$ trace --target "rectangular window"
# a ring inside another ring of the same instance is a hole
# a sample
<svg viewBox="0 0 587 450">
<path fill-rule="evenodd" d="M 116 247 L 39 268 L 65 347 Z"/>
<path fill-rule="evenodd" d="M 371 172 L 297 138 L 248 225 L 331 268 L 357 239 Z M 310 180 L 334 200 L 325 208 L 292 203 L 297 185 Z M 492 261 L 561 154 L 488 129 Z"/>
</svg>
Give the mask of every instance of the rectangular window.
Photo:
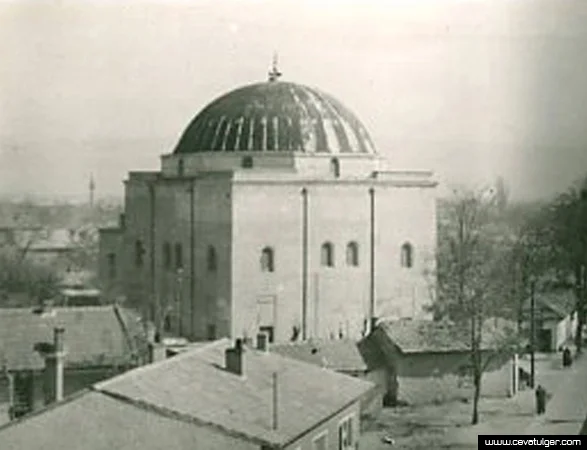
<svg viewBox="0 0 587 450">
<path fill-rule="evenodd" d="M 210 340 L 215 340 L 216 338 L 216 325 L 214 324 L 208 324 L 207 329 L 207 339 Z"/>
<path fill-rule="evenodd" d="M 315 438 L 313 439 L 312 444 L 312 449 L 315 450 L 327 450 L 328 448 L 328 433 L 326 430 Z"/>
<path fill-rule="evenodd" d="M 144 264 L 144 257 L 145 251 L 144 246 L 141 240 L 137 240 L 135 243 L 135 266 L 138 268 L 142 268 Z"/>
<path fill-rule="evenodd" d="M 172 258 L 171 253 L 171 246 L 169 242 L 165 242 L 163 246 L 163 265 L 165 270 L 169 270 L 171 267 L 171 262 Z"/>
<path fill-rule="evenodd" d="M 338 450 L 352 450 L 354 446 L 353 416 L 351 415 L 342 420 L 339 424 L 338 431 Z"/>
<path fill-rule="evenodd" d="M 115 279 L 117 274 L 116 260 L 116 256 L 114 253 L 110 253 L 107 255 L 108 263 L 108 276 L 110 280 L 111 280 Z"/>
<path fill-rule="evenodd" d="M 183 258 L 182 247 L 180 243 L 176 243 L 175 248 L 175 268 L 178 269 L 182 269 L 183 267 Z"/>
</svg>

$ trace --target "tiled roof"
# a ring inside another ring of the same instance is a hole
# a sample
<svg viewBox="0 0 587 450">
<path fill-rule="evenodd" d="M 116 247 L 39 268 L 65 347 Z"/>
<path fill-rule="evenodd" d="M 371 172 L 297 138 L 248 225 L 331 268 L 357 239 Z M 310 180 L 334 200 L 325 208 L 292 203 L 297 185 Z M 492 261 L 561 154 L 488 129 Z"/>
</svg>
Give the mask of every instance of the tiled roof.
<svg viewBox="0 0 587 450">
<path fill-rule="evenodd" d="M 157 450 L 163 449 L 184 450 L 214 448 L 213 444 L 201 445 L 200 440 L 199 428 L 188 422 L 174 419 L 115 399 L 101 393 L 87 392 L 17 422 L 11 423 L 4 427 L 0 427 L 0 449 L 5 450 L 43 450 L 47 449 L 72 450 Z"/>
<path fill-rule="evenodd" d="M 224 339 L 200 348 L 177 355 L 160 363 L 139 368 L 95 385 L 96 390 L 104 392 L 210 424 L 231 434 L 238 434 L 274 445 L 287 443 L 357 400 L 374 386 L 367 382 L 272 353 L 245 348 L 245 376 L 234 375 L 225 369 L 225 351 L 230 345 L 230 340 Z M 273 407 L 273 373 L 277 373 L 278 395 L 278 429 L 272 429 Z"/>
<path fill-rule="evenodd" d="M 55 327 L 65 327 L 64 339 L 67 352 L 65 367 L 85 367 L 106 366 L 130 362 L 132 352 L 130 340 L 125 331 L 133 322 L 130 312 L 111 306 L 97 306 L 95 307 L 56 307 L 43 314 L 39 314 L 28 308 L 12 308 L 0 309 L 0 367 L 4 366 L 10 370 L 39 369 L 44 367 L 44 362 L 39 353 L 34 350 L 35 343 L 44 342 L 53 342 L 53 331 Z"/>
<path fill-rule="evenodd" d="M 569 288 L 564 290 L 558 290 L 542 293 L 537 293 L 535 296 L 535 306 L 538 308 L 546 308 L 555 314 L 558 318 L 563 319 L 572 313 L 575 309 L 576 301 L 574 293 Z M 524 305 L 524 312 L 529 314 L 531 300 L 527 299 Z"/>
<path fill-rule="evenodd" d="M 449 323 L 444 323 L 421 320 L 400 320 L 396 321 L 382 322 L 378 326 L 385 335 L 404 353 L 437 352 L 462 351 L 467 350 L 467 345 L 463 342 L 455 337 L 455 330 L 453 325 Z"/>
<path fill-rule="evenodd" d="M 332 340 L 310 341 L 272 345 L 271 344 L 270 351 L 284 356 L 292 358 L 312 364 L 325 367 L 336 371 L 349 372 L 363 372 L 367 370 L 367 364 L 365 362 L 356 342 L 346 339 L 341 340 Z"/>
<path fill-rule="evenodd" d="M 452 322 L 439 322 L 423 320 L 401 320 L 396 321 L 383 322 L 378 325 L 379 336 L 383 335 L 397 346 L 403 353 L 450 352 L 469 351 L 469 330 Z M 483 328 L 482 349 L 488 350 L 507 342 L 506 337 L 513 334 L 516 325 L 511 322 L 501 319 L 489 319 L 484 322 Z"/>
</svg>

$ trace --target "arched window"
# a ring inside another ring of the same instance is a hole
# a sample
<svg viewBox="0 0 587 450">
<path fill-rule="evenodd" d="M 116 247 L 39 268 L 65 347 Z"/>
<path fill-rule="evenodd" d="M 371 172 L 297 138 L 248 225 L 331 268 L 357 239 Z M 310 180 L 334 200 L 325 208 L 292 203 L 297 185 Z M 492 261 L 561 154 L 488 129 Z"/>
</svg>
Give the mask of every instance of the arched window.
<svg viewBox="0 0 587 450">
<path fill-rule="evenodd" d="M 266 247 L 262 250 L 261 257 L 261 270 L 264 272 L 274 272 L 274 251 L 271 247 Z"/>
<path fill-rule="evenodd" d="M 137 240 L 135 243 L 135 265 L 138 269 L 139 268 L 143 267 L 144 263 L 144 256 L 145 250 L 143 244 L 141 240 Z"/>
<path fill-rule="evenodd" d="M 175 269 L 179 269 L 183 268 L 183 257 L 182 246 L 180 243 L 176 243 L 175 246 Z"/>
<path fill-rule="evenodd" d="M 178 175 L 179 177 L 183 177 L 184 175 L 184 171 L 185 169 L 184 164 L 184 160 L 182 159 L 181 158 L 178 162 Z"/>
<path fill-rule="evenodd" d="M 165 270 L 169 270 L 171 267 L 171 258 L 172 260 L 171 253 L 171 246 L 169 242 L 165 242 L 163 245 L 163 265 Z"/>
<path fill-rule="evenodd" d="M 332 175 L 336 178 L 340 178 L 340 163 L 338 159 L 339 158 L 332 158 L 330 162 L 330 171 Z"/>
<path fill-rule="evenodd" d="M 359 250 L 358 243 L 353 241 L 347 244 L 346 253 L 346 262 L 348 266 L 353 266 L 355 267 L 359 265 Z"/>
<path fill-rule="evenodd" d="M 208 246 L 207 253 L 207 270 L 210 272 L 215 272 L 217 269 L 217 256 L 215 248 L 212 246 Z"/>
<path fill-rule="evenodd" d="M 327 267 L 334 267 L 334 248 L 332 243 L 328 242 L 321 245 L 321 265 Z"/>
<path fill-rule="evenodd" d="M 413 248 L 411 244 L 409 243 L 404 243 L 401 248 L 401 266 L 407 268 L 411 268 L 413 265 Z"/>
</svg>

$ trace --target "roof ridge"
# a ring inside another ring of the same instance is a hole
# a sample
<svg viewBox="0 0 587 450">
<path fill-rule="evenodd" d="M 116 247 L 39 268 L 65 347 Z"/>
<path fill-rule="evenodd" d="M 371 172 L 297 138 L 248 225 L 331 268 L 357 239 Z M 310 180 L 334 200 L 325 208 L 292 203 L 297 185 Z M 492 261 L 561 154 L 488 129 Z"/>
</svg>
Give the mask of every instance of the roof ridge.
<svg viewBox="0 0 587 450">
<path fill-rule="evenodd" d="M 243 438 L 256 444 L 267 445 L 274 445 L 277 441 L 279 434 L 271 430 L 276 436 L 276 440 L 272 442 L 244 432 L 229 429 L 215 422 L 208 421 L 195 416 L 185 414 L 141 400 L 134 399 L 122 394 L 109 391 L 105 391 L 91 387 L 91 391 L 124 403 L 150 413 L 156 414 L 167 418 L 193 424 L 212 427 L 230 436 Z"/>
<path fill-rule="evenodd" d="M 122 317 L 122 313 L 116 304 L 113 304 L 113 310 L 115 315 L 122 329 L 125 340 L 128 347 L 132 355 L 133 354 L 137 354 L 137 350 L 131 337 L 126 322 Z"/>
<path fill-rule="evenodd" d="M 223 338 L 215 341 L 211 341 L 209 345 L 202 345 L 204 346 L 189 349 L 182 353 L 179 353 L 173 357 L 141 366 L 120 374 L 113 377 L 99 382 L 92 385 L 92 389 L 99 390 L 108 390 L 109 385 L 114 382 L 122 379 L 131 378 L 140 374 L 154 370 L 160 366 L 171 365 L 176 365 L 184 359 L 191 357 L 206 349 L 213 348 L 226 342 L 228 338 Z"/>
</svg>

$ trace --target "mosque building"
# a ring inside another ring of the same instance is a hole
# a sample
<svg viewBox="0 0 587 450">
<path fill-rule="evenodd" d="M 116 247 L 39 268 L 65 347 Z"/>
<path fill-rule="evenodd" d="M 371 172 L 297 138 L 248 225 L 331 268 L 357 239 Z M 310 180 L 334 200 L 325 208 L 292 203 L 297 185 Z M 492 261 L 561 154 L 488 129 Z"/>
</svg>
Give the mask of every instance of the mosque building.
<svg viewBox="0 0 587 450">
<path fill-rule="evenodd" d="M 314 338 L 361 337 L 380 318 L 429 318 L 425 306 L 431 301 L 436 243 L 436 185 L 432 172 L 390 170 L 359 119 L 336 99 L 316 89 L 284 81 L 274 66 L 267 81 L 240 87 L 209 103 L 189 124 L 172 153 L 161 156 L 161 171 L 130 172 L 125 183 L 125 207 L 118 227 L 100 230 L 100 275 L 104 291 L 122 293 L 128 303 L 141 308 L 153 320 L 160 320 L 170 332 L 195 340 L 229 337 L 253 337 L 260 331 L 268 332 L 270 340 L 278 342 Z"/>
</svg>

